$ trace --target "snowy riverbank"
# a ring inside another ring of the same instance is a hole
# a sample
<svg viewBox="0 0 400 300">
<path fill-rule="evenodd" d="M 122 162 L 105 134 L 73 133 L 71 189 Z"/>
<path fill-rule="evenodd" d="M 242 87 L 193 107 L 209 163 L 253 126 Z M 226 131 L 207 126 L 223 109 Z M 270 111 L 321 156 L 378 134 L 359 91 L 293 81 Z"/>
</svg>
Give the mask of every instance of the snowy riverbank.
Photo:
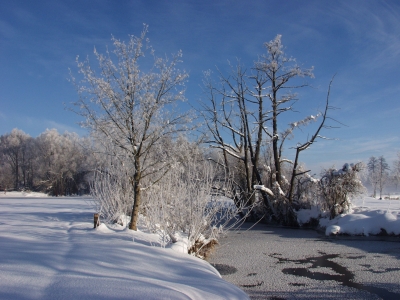
<svg viewBox="0 0 400 300">
<path fill-rule="evenodd" d="M 158 247 L 158 237 L 142 231 L 135 232 L 119 227 L 108 228 L 104 225 L 93 230 L 93 210 L 86 198 L 54 198 L 36 194 L 10 193 L 0 195 L 0 299 L 114 299 L 247 299 L 247 295 L 240 289 L 222 279 L 217 271 L 206 261 L 168 249 Z"/>
<path fill-rule="evenodd" d="M 400 235 L 400 200 L 381 200 L 364 196 L 352 201 L 352 206 L 349 213 L 341 215 L 332 220 L 328 218 L 323 218 L 319 220 L 320 227 L 325 228 L 325 234 L 328 235 L 336 234 L 359 235 L 363 235 L 365 236 L 383 234 L 390 235 Z M 319 212 L 316 208 L 309 210 L 301 210 L 298 214 L 298 219 L 300 223 L 307 223 L 311 217 L 316 218 L 318 217 Z M 397 196 L 392 198 L 399 198 Z"/>
</svg>

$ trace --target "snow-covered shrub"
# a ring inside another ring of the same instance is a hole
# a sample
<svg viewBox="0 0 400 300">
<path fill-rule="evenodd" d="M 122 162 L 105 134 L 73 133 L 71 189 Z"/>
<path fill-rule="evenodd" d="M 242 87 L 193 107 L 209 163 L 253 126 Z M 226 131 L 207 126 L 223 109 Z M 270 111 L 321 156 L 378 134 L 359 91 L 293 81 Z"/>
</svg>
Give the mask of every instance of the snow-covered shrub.
<svg viewBox="0 0 400 300">
<path fill-rule="evenodd" d="M 303 209 L 310 208 L 316 206 L 320 206 L 320 200 L 319 179 L 315 178 L 307 173 L 305 173 L 298 177 L 295 183 L 293 202 L 297 209 Z M 302 168 L 299 172 L 303 172 Z"/>
<path fill-rule="evenodd" d="M 168 157 L 165 161 L 167 171 L 156 180 L 150 176 L 145 177 L 140 185 L 142 206 L 140 212 L 141 216 L 140 221 L 151 231 L 158 234 L 162 246 L 173 243 L 184 243 L 188 253 L 204 258 L 209 254 L 218 242 L 218 238 L 223 232 L 244 219 L 250 213 L 252 206 L 249 207 L 245 201 L 235 204 L 231 193 L 234 189 L 232 181 L 217 170 L 218 166 L 205 158 L 203 149 L 183 138 L 179 138 L 174 141 L 165 141 L 163 147 L 156 148 L 159 152 L 150 154 L 145 158 L 149 160 L 158 160 L 163 156 L 162 152 L 168 152 Z M 102 165 L 96 172 L 91 189 L 97 211 L 100 215 L 103 222 L 110 223 L 121 222 L 120 217 L 129 214 L 133 204 L 133 189 L 129 175 L 132 168 L 128 161 L 124 159 L 124 154 L 114 149 L 116 151 L 114 156 L 106 156 Z M 226 193 L 230 198 L 220 195 Z"/>
<path fill-rule="evenodd" d="M 332 168 L 324 171 L 320 180 L 319 181 L 319 185 L 322 199 L 324 200 L 325 209 L 329 210 L 331 219 L 335 218 L 336 216 L 345 212 L 350 208 L 350 200 L 356 196 L 364 193 L 365 189 L 360 180 L 358 174 L 363 168 L 363 163 L 351 164 L 345 163 L 341 170 L 337 170 Z"/>
<path fill-rule="evenodd" d="M 244 210 L 245 204 L 236 206 L 233 200 L 220 196 L 211 196 L 217 185 L 219 190 L 232 190 L 229 179 L 221 179 L 217 174 L 215 165 L 204 158 L 201 151 L 196 147 L 181 143 L 181 148 L 186 147 L 185 153 L 178 156 L 168 173 L 155 185 L 143 191 L 144 201 L 144 212 L 147 225 L 152 231 L 159 234 L 162 244 L 178 242 L 181 237 L 181 232 L 187 237 L 188 253 L 194 255 L 205 258 L 218 242 L 219 236 L 226 230 L 240 222 L 244 216 L 248 215 L 251 210 Z M 238 217 L 241 212 L 242 217 Z"/>
<path fill-rule="evenodd" d="M 127 174 L 126 165 L 117 159 L 113 159 L 95 171 L 93 180 L 91 184 L 91 195 L 93 198 L 93 203 L 103 222 L 110 223 L 125 223 L 121 220 L 121 216 L 125 216 L 130 213 L 132 206 L 133 191 Z"/>
<path fill-rule="evenodd" d="M 178 233 L 182 231 L 188 240 L 188 253 L 204 257 L 205 250 L 213 247 L 217 243 L 219 235 L 226 229 L 228 222 L 236 217 L 239 211 L 232 201 L 221 201 L 221 199 L 212 199 L 211 194 L 213 186 L 213 167 L 210 162 L 204 161 L 201 169 L 193 168 L 193 164 L 184 166 L 179 163 L 168 173 L 158 185 L 144 192 L 146 202 L 144 206 L 147 226 L 153 231 L 158 233 L 163 243 L 171 242 L 173 243 L 178 241 Z"/>
</svg>

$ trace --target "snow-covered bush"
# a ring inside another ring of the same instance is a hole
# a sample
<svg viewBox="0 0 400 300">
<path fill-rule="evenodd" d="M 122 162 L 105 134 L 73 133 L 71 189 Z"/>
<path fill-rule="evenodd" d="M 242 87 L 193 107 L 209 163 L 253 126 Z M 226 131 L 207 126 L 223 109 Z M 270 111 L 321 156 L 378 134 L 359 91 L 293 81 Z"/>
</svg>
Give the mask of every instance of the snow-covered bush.
<svg viewBox="0 0 400 300">
<path fill-rule="evenodd" d="M 126 166 L 122 162 L 117 159 L 112 159 L 95 171 L 93 180 L 91 184 L 91 195 L 94 199 L 93 203 L 103 222 L 110 223 L 121 223 L 121 217 L 129 214 L 132 207 L 132 203 L 133 193 L 132 186 L 129 181 L 129 177 L 127 174 Z"/>
<path fill-rule="evenodd" d="M 244 201 L 236 206 L 233 200 L 222 195 L 216 195 L 214 191 L 233 191 L 232 183 L 226 176 L 222 176 L 213 163 L 205 158 L 203 149 L 183 138 L 179 138 L 174 141 L 164 141 L 163 147 L 155 148 L 161 151 L 168 152 L 168 161 L 164 162 L 168 165 L 168 171 L 155 182 L 153 178 L 145 177 L 141 186 L 142 207 L 140 211 L 141 215 L 140 221 L 151 231 L 158 234 L 162 246 L 173 243 L 182 244 L 188 253 L 205 258 L 218 242 L 218 238 L 223 232 L 244 219 L 250 213 L 251 209 Z M 122 222 L 120 217 L 129 214 L 133 204 L 133 190 L 129 175 L 131 166 L 122 153 L 115 149 L 115 156 L 105 156 L 102 166 L 96 171 L 91 190 L 97 212 L 100 214 L 103 222 L 109 223 Z M 154 152 L 146 158 L 154 160 L 160 159 L 162 153 Z"/>
<path fill-rule="evenodd" d="M 362 169 L 364 167 L 362 163 L 352 164 L 345 163 L 341 170 L 337 170 L 332 168 L 324 171 L 320 180 L 319 181 L 319 185 L 321 193 L 321 196 L 324 202 L 324 208 L 330 212 L 330 218 L 332 219 L 336 217 L 336 216 L 345 212 L 350 208 L 350 200 L 356 196 L 364 193 L 365 189 L 360 180 L 358 174 Z"/>
<path fill-rule="evenodd" d="M 250 209 L 244 209 L 245 203 L 238 206 L 230 199 L 223 196 L 212 196 L 212 192 L 217 185 L 219 190 L 232 190 L 230 181 L 226 178 L 217 180 L 215 165 L 204 158 L 199 148 L 188 145 L 181 142 L 180 147 L 186 149 L 185 153 L 181 153 L 168 172 L 159 183 L 143 191 L 144 201 L 144 210 L 146 225 L 154 232 L 159 234 L 162 244 L 177 242 L 184 235 L 187 239 L 187 245 L 188 253 L 205 259 L 218 242 L 218 237 L 226 230 L 234 226 L 250 213 Z"/>
</svg>

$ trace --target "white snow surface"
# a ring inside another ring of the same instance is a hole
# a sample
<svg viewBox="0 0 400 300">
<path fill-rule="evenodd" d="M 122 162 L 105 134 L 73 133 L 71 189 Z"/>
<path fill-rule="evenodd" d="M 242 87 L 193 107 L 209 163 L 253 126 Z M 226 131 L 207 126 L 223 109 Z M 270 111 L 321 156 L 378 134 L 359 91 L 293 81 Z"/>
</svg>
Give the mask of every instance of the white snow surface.
<svg viewBox="0 0 400 300">
<path fill-rule="evenodd" d="M 380 200 L 370 197 L 363 197 L 352 201 L 352 209 L 350 213 L 341 215 L 332 220 L 326 219 L 320 219 L 320 225 L 326 228 L 325 235 L 337 234 L 362 235 L 368 236 L 380 234 L 383 229 L 388 235 L 400 235 L 400 200 Z"/>
<path fill-rule="evenodd" d="M 27 197 L 44 198 L 48 197 L 48 195 L 44 193 L 24 191 L 22 192 L 10 191 L 12 192 L 0 192 L 0 198 L 16 198 Z"/>
<path fill-rule="evenodd" d="M 243 291 L 222 279 L 217 271 L 206 261 L 173 250 L 159 247 L 158 236 L 147 233 L 142 229 L 136 232 L 117 226 L 110 228 L 103 224 L 93 230 L 93 210 L 87 198 L 60 197 L 56 198 L 39 195 L 6 192 L 0 194 L 0 299 L 20 300 L 25 299 L 155 299 L 250 299 Z"/>
</svg>

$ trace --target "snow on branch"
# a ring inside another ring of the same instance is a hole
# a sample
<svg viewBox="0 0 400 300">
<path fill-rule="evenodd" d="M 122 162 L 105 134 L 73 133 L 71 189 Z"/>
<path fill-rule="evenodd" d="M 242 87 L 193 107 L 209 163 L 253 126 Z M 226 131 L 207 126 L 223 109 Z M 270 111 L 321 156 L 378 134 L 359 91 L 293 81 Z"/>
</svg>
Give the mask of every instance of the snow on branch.
<svg viewBox="0 0 400 300">
<path fill-rule="evenodd" d="M 263 185 L 255 185 L 253 186 L 254 190 L 257 190 L 262 191 L 266 193 L 272 197 L 274 197 L 274 193 L 268 188 Z"/>
<path fill-rule="evenodd" d="M 214 148 L 220 149 L 224 151 L 230 155 L 238 159 L 243 160 L 244 158 L 235 153 L 223 146 L 219 145 L 212 145 L 209 147 Z"/>
<path fill-rule="evenodd" d="M 283 163 L 285 162 L 290 164 L 294 164 L 295 163 L 291 160 L 287 159 L 280 159 L 280 162 Z"/>
</svg>

